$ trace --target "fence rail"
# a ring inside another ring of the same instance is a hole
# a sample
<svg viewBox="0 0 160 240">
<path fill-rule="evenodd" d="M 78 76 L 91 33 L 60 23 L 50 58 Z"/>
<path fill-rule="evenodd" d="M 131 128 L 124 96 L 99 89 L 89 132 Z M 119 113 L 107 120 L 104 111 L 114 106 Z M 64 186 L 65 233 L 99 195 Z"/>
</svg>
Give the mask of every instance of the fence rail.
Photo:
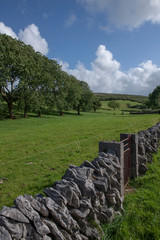
<svg viewBox="0 0 160 240">
<path fill-rule="evenodd" d="M 120 142 L 124 144 L 123 146 L 123 150 L 124 164 L 124 186 L 126 186 L 127 185 L 129 180 L 131 177 L 131 136 L 132 135 L 128 134 L 128 137 Z"/>
</svg>

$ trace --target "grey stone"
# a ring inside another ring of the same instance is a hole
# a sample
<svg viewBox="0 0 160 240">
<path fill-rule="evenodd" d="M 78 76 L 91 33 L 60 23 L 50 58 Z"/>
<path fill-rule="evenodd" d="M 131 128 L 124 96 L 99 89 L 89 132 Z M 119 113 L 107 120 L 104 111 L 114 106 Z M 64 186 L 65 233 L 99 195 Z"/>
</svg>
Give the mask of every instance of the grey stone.
<svg viewBox="0 0 160 240">
<path fill-rule="evenodd" d="M 112 175 L 110 179 L 111 179 L 111 187 L 113 188 L 117 188 L 120 192 L 121 186 L 116 177 Z"/>
<path fill-rule="evenodd" d="M 73 240 L 70 234 L 66 233 L 68 232 L 64 230 L 61 230 L 61 232 L 65 238 L 65 240 Z"/>
<path fill-rule="evenodd" d="M 105 212 L 101 211 L 100 207 L 99 209 L 95 209 L 95 212 L 97 217 L 100 222 L 109 222 L 109 218 L 106 214 Z"/>
<path fill-rule="evenodd" d="M 16 238 L 18 240 L 22 237 L 23 231 L 23 227 L 22 223 L 12 223 L 8 221 L 8 219 L 2 216 L 0 218 L 0 225 L 6 228 L 9 232 L 12 238 Z"/>
<path fill-rule="evenodd" d="M 30 195 L 25 194 L 24 197 L 29 201 L 31 205 L 34 209 L 35 210 L 41 214 L 43 216 L 48 217 L 49 213 L 49 212 L 45 206 L 43 205 L 45 204 L 40 203 L 40 202 Z"/>
<path fill-rule="evenodd" d="M 96 169 L 95 173 L 99 175 L 99 176 L 103 176 L 103 172 L 99 164 L 96 159 L 96 157 L 92 162 L 92 163 L 95 167 Z"/>
<path fill-rule="evenodd" d="M 107 192 L 108 186 L 108 181 L 103 182 L 99 180 L 94 180 L 93 182 L 95 186 L 99 191 L 103 192 Z"/>
<path fill-rule="evenodd" d="M 89 240 L 89 238 L 82 234 L 81 235 L 82 240 Z"/>
<path fill-rule="evenodd" d="M 145 156 L 138 155 L 138 161 L 141 165 L 142 164 L 146 165 L 147 164 L 147 160 Z"/>
<path fill-rule="evenodd" d="M 86 218 L 89 214 L 90 213 L 90 209 L 87 209 L 82 212 L 81 210 L 77 209 L 72 209 L 71 208 L 70 213 L 74 219 L 79 220 L 77 219 L 82 219 Z"/>
<path fill-rule="evenodd" d="M 57 240 L 65 240 L 65 237 L 64 236 L 58 228 L 56 224 L 48 219 L 47 221 L 47 219 L 43 219 L 43 222 L 47 225 L 50 230 L 51 235 Z"/>
<path fill-rule="evenodd" d="M 55 202 L 50 198 L 46 197 L 47 198 L 43 198 L 43 202 L 47 207 L 55 222 L 57 223 L 69 232 L 71 233 L 75 232 L 79 230 L 79 227 L 77 223 L 71 216 L 69 213 L 68 209 L 64 206 L 62 207 Z"/>
<path fill-rule="evenodd" d="M 93 239 L 97 240 L 100 239 L 97 229 L 94 228 L 90 226 L 88 222 L 84 220 L 80 220 L 82 221 L 79 221 L 79 223 L 81 230 L 82 234 L 83 234 L 89 238 L 89 239 Z"/>
<path fill-rule="evenodd" d="M 42 236 L 31 226 L 33 225 L 27 224 L 26 223 L 26 228 L 27 234 L 25 238 L 23 239 L 27 240 L 49 240 L 50 239 L 48 236 L 48 239 L 47 238 L 46 236 Z"/>
<path fill-rule="evenodd" d="M 96 171 L 97 170 L 95 166 L 90 162 L 86 160 L 85 160 L 81 166 L 82 168 L 83 166 L 86 167 L 91 168 L 95 170 Z"/>
<path fill-rule="evenodd" d="M 80 201 L 80 208 L 85 209 L 83 210 L 88 209 L 92 209 L 91 199 L 86 198 L 82 198 Z"/>
<path fill-rule="evenodd" d="M 82 240 L 81 234 L 79 232 L 75 232 L 77 233 L 72 234 L 71 237 L 73 240 Z"/>
<path fill-rule="evenodd" d="M 73 179 L 78 186 L 82 194 L 82 196 L 86 196 L 86 197 L 94 199 L 95 197 L 95 192 L 94 185 L 92 181 L 92 175 L 94 170 L 89 168 L 83 167 L 84 168 L 77 167 L 76 168 L 72 168 L 67 170 L 63 178 L 67 180 L 69 179 Z"/>
<path fill-rule="evenodd" d="M 109 208 L 109 209 L 105 207 L 102 207 L 101 210 L 103 212 L 107 215 L 111 222 L 113 220 L 114 216 L 114 209 L 113 208 Z"/>
<path fill-rule="evenodd" d="M 56 189 L 49 187 L 51 188 L 46 188 L 44 191 L 45 194 L 52 199 L 58 204 L 61 206 L 66 205 L 67 205 L 67 201 Z"/>
<path fill-rule="evenodd" d="M 106 202 L 106 198 L 104 192 L 97 192 L 97 194 L 99 198 L 100 205 L 105 205 L 105 207 L 107 203 Z"/>
<path fill-rule="evenodd" d="M 4 206 L 0 212 L 0 216 L 3 216 L 19 222 L 25 223 L 29 223 L 29 220 L 16 208 L 11 208 Z"/>
<path fill-rule="evenodd" d="M 68 181 L 64 179 L 61 181 L 57 181 L 54 185 L 54 186 L 61 194 L 62 195 L 66 198 L 68 205 L 75 208 L 79 208 L 79 200 L 81 197 L 81 193 L 77 185 L 77 184 L 72 181 Z"/>
<path fill-rule="evenodd" d="M 50 233 L 50 231 L 48 227 L 47 228 L 46 224 L 43 223 L 39 217 L 35 217 L 33 221 L 35 227 L 37 231 L 40 235 L 45 236 L 45 235 Z"/>
<path fill-rule="evenodd" d="M 17 208 L 28 218 L 32 221 L 34 221 L 34 218 L 37 217 L 38 219 L 39 215 L 32 207 L 30 203 L 26 198 L 21 195 L 17 197 L 14 202 Z"/>
<path fill-rule="evenodd" d="M 123 205 L 123 200 L 121 196 L 120 197 L 120 192 L 115 188 L 113 188 L 112 191 L 115 195 L 116 201 L 116 205 L 115 205 L 117 209 L 117 211 L 120 210 L 118 211 L 124 212 Z"/>
<path fill-rule="evenodd" d="M 18 207 L 21 212 L 25 215 L 32 221 L 33 221 L 34 225 L 36 228 L 37 232 L 43 236 L 50 232 L 48 228 L 45 224 L 43 224 L 38 213 L 33 209 L 30 203 L 25 197 L 21 196 L 20 196 L 18 197 L 17 197 L 15 201 L 14 200 L 16 206 Z"/>
<path fill-rule="evenodd" d="M 93 176 L 94 180 L 93 181 L 94 184 L 97 189 L 102 192 L 107 192 L 108 188 L 108 182 L 107 178 L 102 177 L 98 177 L 94 175 Z"/>
<path fill-rule="evenodd" d="M 114 165 L 109 164 L 111 165 L 106 165 L 108 164 L 104 161 L 103 160 L 103 159 L 99 157 L 100 158 L 97 158 L 99 165 L 105 168 L 109 175 L 110 174 L 115 174 L 116 175 L 117 174 L 117 170 L 112 166 Z"/>
<path fill-rule="evenodd" d="M 113 206 L 117 204 L 116 198 L 116 194 L 112 192 L 108 193 L 106 193 L 105 196 L 106 196 L 106 200 L 109 206 Z"/>
<path fill-rule="evenodd" d="M 2 226 L 0 226 L 0 240 L 12 240 L 11 236 L 7 230 Z"/>
</svg>

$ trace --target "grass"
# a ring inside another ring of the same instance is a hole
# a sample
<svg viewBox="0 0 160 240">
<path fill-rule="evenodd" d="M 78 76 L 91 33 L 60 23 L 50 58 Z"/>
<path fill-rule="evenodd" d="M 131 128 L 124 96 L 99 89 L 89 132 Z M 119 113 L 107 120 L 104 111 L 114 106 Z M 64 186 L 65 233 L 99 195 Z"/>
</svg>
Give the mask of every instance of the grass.
<svg viewBox="0 0 160 240">
<path fill-rule="evenodd" d="M 36 193 L 43 192 L 44 188 L 52 185 L 55 180 L 60 180 L 70 164 L 79 165 L 85 160 L 92 160 L 98 155 L 98 142 L 102 140 L 106 140 L 110 141 L 115 140 L 119 141 L 119 136 L 121 132 L 136 133 L 141 130 L 152 126 L 159 122 L 160 118 L 159 114 L 151 115 L 145 115 L 135 116 L 126 114 L 122 115 L 120 110 L 116 111 L 108 111 L 104 108 L 96 113 L 82 113 L 81 117 L 75 113 L 65 114 L 64 117 L 48 115 L 44 115 L 41 119 L 34 117 L 30 117 L 27 119 L 17 119 L 13 120 L 5 119 L 0 121 L 0 198 L 0 208 L 5 205 L 8 206 L 13 206 L 13 201 L 18 195 L 26 193 L 30 194 L 34 196 Z"/>
<path fill-rule="evenodd" d="M 125 214 L 121 217 L 116 218 L 114 222 L 103 226 L 105 234 L 104 240 L 159 240 L 160 238 L 160 227 L 159 229 L 160 223 L 160 190 L 159 185 L 160 187 L 160 149 L 158 154 L 154 156 L 154 163 L 148 165 L 149 169 L 145 175 L 138 178 L 131 182 L 131 186 L 135 189 L 133 193 L 125 196 L 124 209 L 125 207 Z"/>
</svg>

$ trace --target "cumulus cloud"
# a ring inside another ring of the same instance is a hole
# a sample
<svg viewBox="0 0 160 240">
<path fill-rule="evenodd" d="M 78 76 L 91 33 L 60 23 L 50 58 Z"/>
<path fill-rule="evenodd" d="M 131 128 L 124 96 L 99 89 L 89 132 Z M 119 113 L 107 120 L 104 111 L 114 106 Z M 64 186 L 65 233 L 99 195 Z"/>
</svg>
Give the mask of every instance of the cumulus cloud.
<svg viewBox="0 0 160 240">
<path fill-rule="evenodd" d="M 45 55 L 48 53 L 49 49 L 48 50 L 48 45 L 45 39 L 41 37 L 38 27 L 34 24 L 30 24 L 32 25 L 28 25 L 24 30 L 25 31 L 21 30 L 20 30 L 18 35 L 21 40 L 25 43 L 30 45 L 36 50 L 34 51 L 38 51 Z"/>
<path fill-rule="evenodd" d="M 12 37 L 13 38 L 19 39 L 18 38 L 16 34 L 15 34 L 11 28 L 7 26 L 2 22 L 0 22 L 0 33 L 2 34 L 6 34 Z"/>
<path fill-rule="evenodd" d="M 77 20 L 77 18 L 75 14 L 70 14 L 68 18 L 67 20 L 66 18 L 65 25 L 67 27 L 69 27 L 73 25 Z"/>
<path fill-rule="evenodd" d="M 160 0 L 126 0 L 118 0 L 120 1 L 114 0 L 77 0 L 77 2 L 83 5 L 87 11 L 91 13 L 91 14 L 98 13 L 103 13 L 108 24 L 106 25 L 112 25 L 119 28 L 123 28 L 125 27 L 131 30 L 131 29 L 139 27 L 139 26 L 147 21 L 149 21 L 153 23 L 160 23 Z"/>
<path fill-rule="evenodd" d="M 63 70 L 68 72 L 70 74 L 75 76 L 78 80 L 86 81 L 94 92 L 117 93 L 121 93 L 143 95 L 147 95 L 159 84 L 160 74 L 160 68 L 153 64 L 150 60 L 140 64 L 138 67 L 129 69 L 128 72 L 122 72 L 120 68 L 120 63 L 114 59 L 112 54 L 104 45 L 100 45 L 96 52 L 96 56 L 95 60 L 91 64 L 91 70 L 86 68 L 82 62 L 78 62 L 75 69 L 70 69 L 68 63 L 61 61 L 59 62 Z"/>
<path fill-rule="evenodd" d="M 20 30 L 17 37 L 16 33 L 11 28 L 7 26 L 2 22 L 0 22 L 0 33 L 9 35 L 10 36 L 14 38 L 22 40 L 25 43 L 32 46 L 36 52 L 37 51 L 38 51 L 45 55 L 49 52 L 47 41 L 43 38 L 41 36 L 38 27 L 34 24 L 28 25 L 24 30 Z"/>
</svg>

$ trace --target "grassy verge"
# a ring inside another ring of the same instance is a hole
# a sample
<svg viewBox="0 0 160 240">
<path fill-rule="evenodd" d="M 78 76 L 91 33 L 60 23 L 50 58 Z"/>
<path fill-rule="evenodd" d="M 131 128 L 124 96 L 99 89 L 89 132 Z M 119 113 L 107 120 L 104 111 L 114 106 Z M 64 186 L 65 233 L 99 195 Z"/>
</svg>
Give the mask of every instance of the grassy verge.
<svg viewBox="0 0 160 240">
<path fill-rule="evenodd" d="M 154 115 L 148 115 L 132 116 L 127 114 L 122 115 L 120 110 L 114 111 L 99 110 L 97 113 L 84 113 L 80 116 L 74 113 L 70 114 L 67 114 L 63 117 L 58 116 L 46 115 L 39 119 L 35 117 L 31 117 L 27 119 L 22 119 L 24 118 L 13 120 L 6 119 L 0 121 L 0 205 L 0 209 L 3 205 L 12 206 L 14 200 L 18 195 L 26 193 L 34 195 L 39 192 L 43 192 L 44 188 L 47 187 L 52 186 L 53 182 L 61 179 L 64 173 L 70 164 L 79 165 L 85 160 L 92 160 L 97 156 L 98 150 L 98 142 L 101 140 L 106 140 L 110 141 L 115 140 L 119 141 L 119 136 L 121 132 L 137 133 L 139 130 L 146 129 L 154 125 L 160 121 L 160 116 L 156 114 Z"/>
<path fill-rule="evenodd" d="M 105 232 L 105 236 L 102 240 L 142 240 L 140 239 L 147 240 L 160 240 L 160 149 L 158 154 L 154 156 L 154 163 L 149 165 L 149 168 L 146 175 L 140 177 L 131 182 L 132 187 L 135 189 L 133 193 L 126 195 L 124 205 L 125 210 L 125 214 L 121 217 L 116 218 L 114 222 L 103 226 Z"/>
</svg>

